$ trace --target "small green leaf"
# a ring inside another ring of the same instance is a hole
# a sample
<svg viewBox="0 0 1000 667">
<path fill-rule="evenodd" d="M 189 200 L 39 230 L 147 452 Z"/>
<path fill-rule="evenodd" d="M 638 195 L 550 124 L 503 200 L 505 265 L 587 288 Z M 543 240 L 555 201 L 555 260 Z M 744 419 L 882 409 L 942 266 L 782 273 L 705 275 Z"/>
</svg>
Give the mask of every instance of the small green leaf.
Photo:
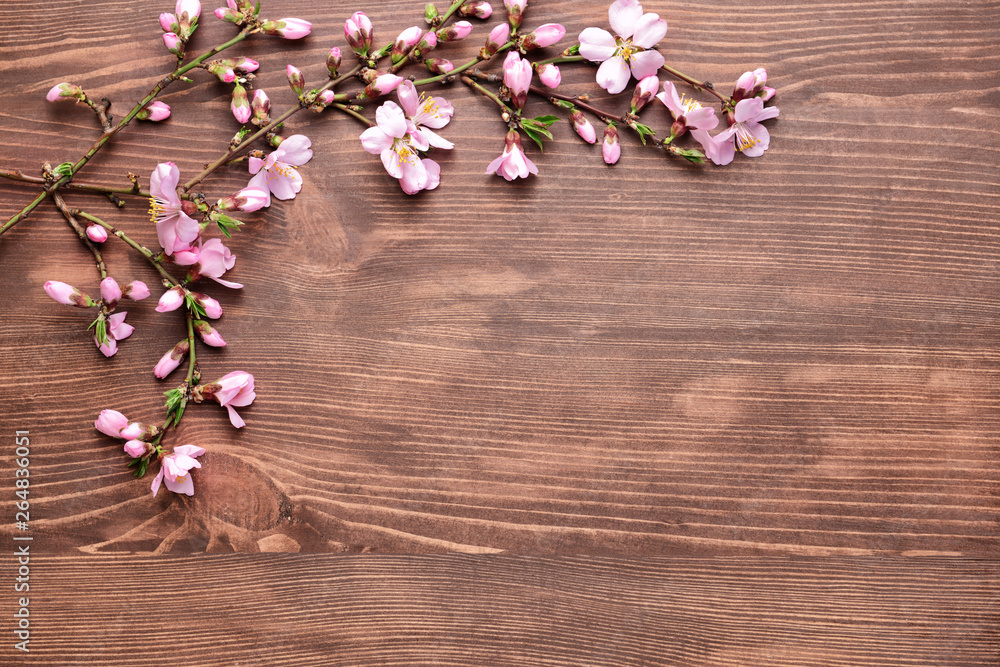
<svg viewBox="0 0 1000 667">
<path fill-rule="evenodd" d="M 207 316 L 204 307 L 193 298 L 190 293 L 185 293 L 185 301 L 188 309 L 192 311 L 200 318 L 204 318 Z"/>
<path fill-rule="evenodd" d="M 542 141 L 539 135 L 533 130 L 527 127 L 523 127 L 524 130 L 528 137 L 534 141 L 544 153 L 544 147 Z"/>
<path fill-rule="evenodd" d="M 59 165 L 53 170 L 55 174 L 59 175 L 60 177 L 71 176 L 72 174 L 73 163 L 68 162 L 64 162 Z"/>
<path fill-rule="evenodd" d="M 579 55 L 580 50 L 580 46 L 581 45 L 577 44 L 569 48 L 564 52 L 568 55 Z"/>
<path fill-rule="evenodd" d="M 561 119 L 557 116 L 549 115 L 542 116 L 536 117 L 532 119 L 535 123 L 548 127 Z M 572 107 L 571 103 L 570 106 L 565 108 Z M 558 103 L 562 100 L 557 100 Z"/>
<path fill-rule="evenodd" d="M 695 149 L 688 149 L 674 148 L 673 153 L 695 164 L 705 164 L 705 156 L 702 152 Z"/>
<path fill-rule="evenodd" d="M 261 4 L 260 0 L 257 0 L 256 6 L 255 9 L 255 16 L 258 16 L 260 12 L 261 8 Z"/>
</svg>

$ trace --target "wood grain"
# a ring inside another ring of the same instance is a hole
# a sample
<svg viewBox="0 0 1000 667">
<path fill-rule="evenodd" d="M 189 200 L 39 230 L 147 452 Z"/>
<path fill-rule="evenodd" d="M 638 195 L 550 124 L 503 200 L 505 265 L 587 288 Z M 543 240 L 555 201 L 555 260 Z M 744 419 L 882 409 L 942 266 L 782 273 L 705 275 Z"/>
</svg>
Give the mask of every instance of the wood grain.
<svg viewBox="0 0 1000 667">
<path fill-rule="evenodd" d="M 766 66 L 781 109 L 767 154 L 722 168 L 679 165 L 623 134 L 623 160 L 611 169 L 562 122 L 545 153 L 531 152 L 541 175 L 512 185 L 482 172 L 502 148 L 502 129 L 489 102 L 456 86 L 445 93 L 456 105 L 439 189 L 410 199 L 359 144 L 360 125 L 346 118 L 296 115 L 286 133 L 306 132 L 317 150 L 298 198 L 253 215 L 232 244 L 241 292 L 206 287 L 226 308 L 218 327 L 230 345 L 199 357 L 208 378 L 241 368 L 258 377 L 258 399 L 236 432 L 218 407 L 197 405 L 168 443 L 206 446 L 194 499 L 150 493 L 127 473 L 120 447 L 90 427 L 101 407 L 155 422 L 169 382 L 155 381 L 151 367 L 184 333 L 180 322 L 143 302 L 128 311 L 137 332 L 106 362 L 86 336 L 86 314 L 48 301 L 40 285 L 51 278 L 97 292 L 92 259 L 48 204 L 0 239 L 0 431 L 32 430 L 32 531 L 53 583 L 40 585 L 49 617 L 71 632 L 41 640 L 51 664 L 110 660 L 137 614 L 180 610 L 188 584 L 172 578 L 154 603 L 132 597 L 167 562 L 203 584 L 198 615 L 185 620 L 183 664 L 213 664 L 230 650 L 247 664 L 995 664 L 1000 501 L 998 305 L 999 4 L 987 1 L 733 2 L 644 2 L 671 24 L 661 48 L 670 64 L 727 88 L 747 68 Z M 98 133 L 86 109 L 44 103 L 45 91 L 65 79 L 111 99 L 120 115 L 168 70 L 153 7 L 135 0 L 90 4 L 7 1 L 0 8 L 0 165 L 30 172 L 82 155 Z M 235 130 L 222 85 L 200 76 L 163 96 L 175 111 L 169 122 L 129 127 L 80 176 L 115 183 L 171 159 L 188 178 L 221 154 Z M 301 43 L 260 39 L 241 51 L 263 63 L 257 80 L 280 109 L 292 100 L 282 69 L 293 62 L 314 85 L 354 3 L 265 0 L 266 13 L 311 19 L 315 33 Z M 605 3 L 532 0 L 528 23 L 563 22 L 570 38 L 589 25 L 606 25 Z M 197 620 L 234 614 L 255 582 L 276 613 L 266 620 L 260 605 L 230 645 Z M 155 245 L 142 201 L 117 212 L 100 198 L 70 193 L 67 198 Z M 390 0 L 366 6 L 382 39 L 420 21 L 419 4 Z M 459 606 L 423 622 L 423 607 L 391 608 L 395 624 L 367 637 L 365 623 L 397 594 Z M 469 558 L 209 557 L 272 551 L 320 554 L 466 552 Z M 110 242 L 105 252 L 113 276 L 155 283 L 153 271 Z M 563 91 L 610 104 L 582 66 L 564 69 Z M 34 189 L 0 181 L 0 220 L 33 198 Z M 248 175 L 235 168 L 205 182 L 210 198 L 242 188 Z M 367 568 L 371 580 L 399 581 L 404 593 L 369 590 L 338 603 Z M 713 617 L 711 591 L 727 589 L 730 574 L 754 580 Z M 232 33 L 207 7 L 197 46 L 213 45 Z M 484 29 L 440 51 L 458 62 L 477 51 Z M 484 636 L 494 595 L 514 623 Z M 295 601 L 313 589 L 330 595 L 314 613 Z M 103 589 L 112 596 L 91 619 L 77 619 Z M 601 559 L 497 558 L 493 553 L 542 556 L 588 554 Z M 128 664 L 161 664 L 149 643 Z M 677 594 L 653 593 L 651 580 L 680 582 Z M 524 593 L 518 578 L 541 577 L 549 587 Z M 643 118 L 664 130 L 666 110 L 653 108 Z M 451 578 L 476 584 L 432 597 Z M 600 611 L 582 589 L 603 586 Z M 0 475 L 13 479 L 5 444 Z M 271 619 L 288 635 L 269 640 Z"/>
</svg>

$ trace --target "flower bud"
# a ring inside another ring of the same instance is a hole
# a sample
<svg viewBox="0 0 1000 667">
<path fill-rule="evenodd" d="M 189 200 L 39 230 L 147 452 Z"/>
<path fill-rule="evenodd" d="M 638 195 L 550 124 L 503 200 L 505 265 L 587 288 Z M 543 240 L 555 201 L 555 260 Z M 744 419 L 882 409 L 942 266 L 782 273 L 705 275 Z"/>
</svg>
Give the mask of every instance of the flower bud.
<svg viewBox="0 0 1000 667">
<path fill-rule="evenodd" d="M 180 29 L 177 17 L 173 14 L 169 13 L 161 13 L 159 17 L 160 25 L 164 32 L 172 32 L 177 33 Z"/>
<path fill-rule="evenodd" d="M 113 308 L 117 301 L 122 298 L 122 291 L 116 280 L 110 276 L 103 279 L 100 284 L 100 291 L 102 299 L 108 308 Z"/>
<path fill-rule="evenodd" d="M 200 250 L 198 246 L 193 246 L 191 247 L 175 251 L 173 258 L 174 263 L 180 266 L 189 266 L 198 262 L 200 257 Z"/>
<path fill-rule="evenodd" d="M 292 89 L 296 94 L 297 96 L 301 97 L 304 91 L 304 77 L 299 69 L 289 64 L 286 68 L 287 78 Z"/>
<path fill-rule="evenodd" d="M 739 77 L 735 86 L 732 97 L 734 103 L 744 99 L 756 97 L 760 97 L 765 101 L 769 100 L 775 93 L 775 89 L 766 86 L 767 74 L 765 68 L 759 68 L 751 72 L 746 72 Z"/>
<path fill-rule="evenodd" d="M 507 24 L 499 24 L 490 31 L 485 48 L 486 55 L 491 56 L 497 53 L 501 46 L 507 43 L 510 33 L 510 26 Z"/>
<path fill-rule="evenodd" d="M 255 90 L 251 106 L 254 124 L 262 126 L 269 122 L 269 115 L 270 105 L 269 98 L 262 89 Z"/>
<path fill-rule="evenodd" d="M 184 52 L 184 43 L 176 33 L 168 32 L 163 34 L 163 42 L 169 52 L 179 57 L 182 57 Z"/>
<path fill-rule="evenodd" d="M 438 37 L 435 31 L 427 31 L 421 39 L 416 48 L 417 52 L 421 55 L 425 55 L 432 51 L 436 46 L 438 42 Z"/>
<path fill-rule="evenodd" d="M 316 104 L 324 108 L 335 101 L 336 95 L 332 90 L 325 90 L 318 95 L 316 99 Z"/>
<path fill-rule="evenodd" d="M 236 74 L 234 70 L 230 65 L 231 61 L 214 61 L 208 64 L 207 68 L 209 72 L 213 74 L 221 81 L 225 83 L 230 83 L 234 82 L 236 78 Z"/>
<path fill-rule="evenodd" d="M 342 55 L 339 47 L 333 47 L 329 52 L 326 63 L 331 78 L 335 78 L 342 62 Z"/>
<path fill-rule="evenodd" d="M 102 433 L 111 437 L 120 437 L 121 432 L 129 423 L 128 419 L 121 413 L 114 410 L 106 409 L 101 411 L 94 423 L 95 428 Z"/>
<path fill-rule="evenodd" d="M 259 68 L 259 62 L 253 59 L 243 56 L 239 56 L 229 61 L 228 61 L 233 69 L 237 70 L 244 73 L 251 73 L 257 71 Z"/>
<path fill-rule="evenodd" d="M 266 21 L 261 24 L 261 28 L 266 34 L 279 36 L 286 39 L 300 39 L 310 34 L 312 25 L 310 22 L 295 18 L 284 18 L 277 21 Z"/>
<path fill-rule="evenodd" d="M 462 16 L 472 16 L 481 19 L 487 19 L 492 15 L 493 9 L 489 2 L 485 0 L 473 0 L 466 3 L 460 7 L 459 12 Z"/>
<path fill-rule="evenodd" d="M 393 74 L 384 74 L 377 76 L 375 80 L 368 84 L 362 93 L 359 97 L 363 99 L 373 99 L 391 92 L 395 90 L 404 80 L 403 78 Z"/>
<path fill-rule="evenodd" d="M 144 442 L 139 440 L 130 440 L 124 444 L 124 451 L 133 458 L 138 458 L 145 455 L 151 446 Z"/>
<path fill-rule="evenodd" d="M 132 281 L 126 285 L 123 291 L 124 296 L 136 301 L 144 299 L 150 296 L 150 292 L 146 284 L 141 281 Z"/>
<path fill-rule="evenodd" d="M 504 0 L 510 26 L 515 30 L 519 28 L 522 22 L 525 8 L 527 4 L 527 0 Z"/>
<path fill-rule="evenodd" d="M 81 101 L 87 98 L 82 88 L 73 84 L 67 83 L 60 83 L 50 89 L 45 98 L 50 102 L 54 102 L 63 99 L 72 99 Z"/>
<path fill-rule="evenodd" d="M 196 29 L 202 8 L 199 0 L 177 0 L 175 7 L 175 15 L 179 24 L 179 30 L 175 30 L 183 42 L 187 42 Z"/>
<path fill-rule="evenodd" d="M 154 375 L 160 379 L 164 378 L 177 368 L 189 352 L 189 341 L 185 339 L 179 342 L 158 361 L 154 368 Z"/>
<path fill-rule="evenodd" d="M 441 58 L 429 58 L 425 60 L 426 67 L 433 73 L 438 75 L 442 74 L 447 74 L 454 70 L 454 64 L 449 60 Z"/>
<path fill-rule="evenodd" d="M 522 109 L 526 103 L 532 75 L 531 63 L 526 60 L 522 60 L 515 50 L 508 54 L 503 66 L 504 72 L 503 78 L 504 84 L 509 89 L 512 103 L 516 109 Z"/>
<path fill-rule="evenodd" d="M 170 106 L 158 100 L 156 100 L 150 103 L 136 114 L 136 118 L 140 120 L 159 121 L 164 120 L 170 116 Z"/>
<path fill-rule="evenodd" d="M 102 227 L 96 224 L 92 224 L 87 226 L 86 233 L 87 237 L 94 243 L 102 243 L 106 241 L 108 237 L 107 231 Z"/>
<path fill-rule="evenodd" d="M 561 72 L 558 66 L 551 63 L 547 63 L 537 68 L 537 73 L 541 82 L 547 87 L 553 89 L 559 86 L 561 82 Z"/>
<path fill-rule="evenodd" d="M 189 292 L 194 301 L 204 308 L 207 317 L 211 319 L 218 319 L 222 314 L 222 308 L 218 301 L 207 295 L 197 292 Z"/>
<path fill-rule="evenodd" d="M 235 210 L 249 212 L 256 211 L 268 205 L 268 193 L 255 188 L 247 187 L 234 194 L 218 200 L 216 207 L 220 210 Z"/>
<path fill-rule="evenodd" d="M 425 22 L 429 24 L 433 24 L 434 20 L 440 15 L 436 7 L 433 3 L 427 3 L 425 6 L 425 10 L 424 14 Z"/>
<path fill-rule="evenodd" d="M 250 106 L 246 90 L 241 84 L 236 84 L 233 89 L 231 106 L 231 110 L 236 120 L 241 123 L 247 123 L 251 115 Z"/>
<path fill-rule="evenodd" d="M 631 113 L 636 113 L 646 106 L 656 95 L 659 88 L 659 80 L 655 75 L 651 75 L 640 80 L 635 89 L 631 101 Z"/>
<path fill-rule="evenodd" d="M 582 112 L 577 109 L 573 109 L 569 115 L 569 120 L 577 134 L 585 141 L 592 144 L 596 142 L 596 131 L 592 124 L 588 121 Z"/>
<path fill-rule="evenodd" d="M 472 24 L 467 21 L 460 21 L 436 31 L 439 37 L 442 41 L 456 41 L 464 39 L 472 32 L 473 28 Z"/>
<path fill-rule="evenodd" d="M 561 24 L 553 23 L 541 25 L 532 32 L 526 35 L 522 43 L 522 47 L 526 50 L 532 50 L 547 47 L 555 44 L 565 36 L 566 30 Z"/>
<path fill-rule="evenodd" d="M 144 441 L 156 436 L 161 430 L 155 426 L 150 426 L 137 421 L 129 421 L 124 428 L 122 428 L 116 436 L 128 440 L 140 440 Z"/>
<path fill-rule="evenodd" d="M 353 50 L 360 56 L 367 56 L 373 41 L 373 29 L 371 21 L 364 13 L 359 11 L 346 20 L 344 30 L 346 39 Z"/>
<path fill-rule="evenodd" d="M 185 290 L 179 286 L 175 286 L 166 292 L 161 296 L 155 309 L 158 312 L 169 312 L 178 309 L 185 302 Z"/>
<path fill-rule="evenodd" d="M 223 7 L 215 9 L 214 13 L 216 17 L 222 20 L 236 24 L 242 23 L 243 17 L 240 13 L 230 8 Z"/>
<path fill-rule="evenodd" d="M 47 281 L 43 286 L 46 293 L 53 299 L 62 304 L 85 308 L 94 306 L 95 304 L 89 296 L 79 291 L 74 287 L 65 283 L 57 281 Z"/>
<path fill-rule="evenodd" d="M 415 26 L 402 31 L 394 42 L 391 53 L 391 59 L 393 64 L 397 64 L 405 58 L 410 50 L 418 44 L 423 34 L 423 30 Z"/>
<path fill-rule="evenodd" d="M 605 131 L 602 152 L 604 160 L 607 164 L 611 165 L 617 163 L 621 154 L 621 150 L 617 128 L 613 125 L 608 125 Z"/>
<path fill-rule="evenodd" d="M 225 347 L 226 343 L 219 333 L 207 321 L 196 319 L 193 323 L 194 328 L 205 344 L 214 347 Z"/>
</svg>

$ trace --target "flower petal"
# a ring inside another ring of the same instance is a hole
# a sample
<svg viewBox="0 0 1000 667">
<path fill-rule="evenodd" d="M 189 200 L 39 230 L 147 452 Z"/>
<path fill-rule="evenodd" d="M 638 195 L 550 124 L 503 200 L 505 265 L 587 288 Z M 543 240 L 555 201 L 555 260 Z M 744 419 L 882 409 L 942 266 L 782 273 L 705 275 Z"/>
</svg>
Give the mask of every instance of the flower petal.
<svg viewBox="0 0 1000 667">
<path fill-rule="evenodd" d="M 159 489 L 164 476 L 164 472 L 162 468 L 161 469 L 153 480 L 151 486 L 152 493 L 154 497 L 155 497 Z"/>
<path fill-rule="evenodd" d="M 752 121 L 750 121 L 744 124 L 747 130 L 756 140 L 756 142 L 742 150 L 743 154 L 749 157 L 759 157 L 766 151 L 769 146 L 769 132 L 764 126 Z"/>
<path fill-rule="evenodd" d="M 739 123 L 757 119 L 763 111 L 764 101 L 758 98 L 751 98 L 738 101 L 734 111 L 735 122 Z"/>
<path fill-rule="evenodd" d="M 631 71 L 633 76 L 637 79 L 641 79 L 656 74 L 657 70 L 664 64 L 665 60 L 663 55 L 658 52 L 653 50 L 639 52 L 631 56 Z"/>
<path fill-rule="evenodd" d="M 620 56 L 614 56 L 603 63 L 599 68 L 597 74 L 597 82 L 601 88 L 605 89 L 611 94 L 616 94 L 622 92 L 626 87 L 631 77 L 631 73 L 628 64 L 624 58 Z"/>
<path fill-rule="evenodd" d="M 654 13 L 647 13 L 642 16 L 636 25 L 632 40 L 635 45 L 648 49 L 654 46 L 665 37 L 667 30 L 667 22 Z"/>
<path fill-rule="evenodd" d="M 281 200 L 293 199 L 297 193 L 301 190 L 302 184 L 302 177 L 297 170 L 289 166 L 284 167 L 279 174 L 278 169 L 267 171 L 267 184 L 270 191 L 275 197 Z M 283 163 L 277 163 L 277 166 Z"/>
<path fill-rule="evenodd" d="M 446 149 L 451 149 L 454 147 L 454 143 L 447 140 L 427 128 L 424 128 L 420 131 L 422 135 L 429 144 L 437 148 Z"/>
<path fill-rule="evenodd" d="M 380 154 L 383 165 L 389 175 L 398 179 L 402 177 L 402 170 L 400 164 L 400 158 L 397 152 L 391 149 L 387 149 Z"/>
<path fill-rule="evenodd" d="M 400 107 L 393 102 L 387 101 L 376 110 L 376 119 L 378 127 L 382 129 L 386 134 L 394 138 L 401 138 L 406 134 L 407 126 L 405 115 Z"/>
<path fill-rule="evenodd" d="M 153 196 L 166 201 L 172 206 L 177 207 L 181 205 L 179 196 L 177 194 L 176 190 L 179 180 L 179 169 L 173 162 L 159 163 L 152 173 L 150 179 L 150 192 Z"/>
<path fill-rule="evenodd" d="M 427 183 L 424 189 L 429 190 L 436 189 L 440 183 L 440 165 L 433 160 L 424 158 L 423 163 L 427 173 Z"/>
<path fill-rule="evenodd" d="M 620 37 L 627 38 L 632 36 L 637 24 L 643 13 L 641 4 L 636 0 L 617 0 L 609 7 L 609 22 L 611 26 Z"/>
<path fill-rule="evenodd" d="M 263 159 L 256 157 L 251 156 L 248 160 L 249 169 L 249 173 L 256 175 L 261 169 L 264 166 L 265 162 Z"/>
<path fill-rule="evenodd" d="M 313 156 L 313 152 L 310 147 L 312 141 L 304 135 L 293 135 L 283 140 L 279 146 L 279 150 L 283 151 L 283 157 L 280 158 L 281 161 L 294 166 L 301 166 L 308 162 Z"/>
<path fill-rule="evenodd" d="M 245 426 L 245 422 L 238 414 L 232 406 L 226 405 L 229 416 L 231 422 L 234 427 L 239 428 Z"/>
<path fill-rule="evenodd" d="M 376 126 L 366 129 L 360 136 L 363 149 L 371 154 L 377 155 L 390 148 L 393 142 L 393 138 L 386 134 L 383 130 Z"/>
<path fill-rule="evenodd" d="M 419 105 L 419 94 L 411 81 L 405 81 L 399 85 L 396 91 L 399 102 L 406 116 L 413 117 L 418 113 Z"/>
<path fill-rule="evenodd" d="M 270 191 L 267 182 L 267 171 L 258 171 L 249 182 L 247 187 L 255 189 L 265 193 L 266 199 L 265 208 L 271 205 Z"/>
<path fill-rule="evenodd" d="M 602 29 L 594 27 L 590 27 L 582 31 L 579 36 L 580 47 L 579 51 L 582 56 L 587 59 L 596 62 L 602 62 L 612 57 L 616 49 L 616 43 L 614 37 L 608 32 Z"/>
</svg>

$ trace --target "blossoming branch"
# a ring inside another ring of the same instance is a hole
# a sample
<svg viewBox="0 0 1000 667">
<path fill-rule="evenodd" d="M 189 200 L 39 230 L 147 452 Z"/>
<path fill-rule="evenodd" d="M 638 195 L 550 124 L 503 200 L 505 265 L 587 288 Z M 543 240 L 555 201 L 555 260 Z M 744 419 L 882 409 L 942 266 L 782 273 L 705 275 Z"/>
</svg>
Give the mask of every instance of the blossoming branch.
<svg viewBox="0 0 1000 667">
<path fill-rule="evenodd" d="M 173 11 L 159 14 L 163 48 L 174 58 L 173 68 L 115 124 L 109 100 L 96 101 L 80 84 L 64 82 L 50 88 L 48 102 L 72 102 L 91 109 L 102 131 L 89 150 L 74 162 L 43 166 L 39 177 L 14 169 L 0 169 L 1 176 L 42 190 L 0 228 L 5 234 L 48 199 L 93 256 L 99 277 L 98 299 L 67 283 L 50 279 L 42 287 L 55 302 L 92 311 L 87 333 L 103 357 L 113 356 L 133 331 L 121 304 L 151 296 L 146 282 L 111 276 L 100 249 L 113 236 L 145 259 L 162 288 L 155 311 L 180 313 L 188 333 L 179 341 L 166 341 L 162 358 L 142 362 L 162 381 L 186 365 L 181 383 L 165 391 L 164 416 L 155 423 L 132 420 L 114 409 L 102 409 L 93 426 L 103 434 L 121 440 L 138 478 L 152 465 L 160 465 L 150 488 L 190 495 L 194 492 L 192 473 L 206 449 L 192 443 L 165 447 L 166 435 L 178 426 L 190 405 L 213 401 L 224 407 L 234 428 L 246 425 L 236 409 L 250 405 L 256 398 L 254 375 L 241 370 L 229 371 L 206 383 L 202 376 L 207 350 L 228 345 L 215 323 L 224 314 L 221 303 L 196 288 L 206 279 L 236 290 L 244 286 L 230 278 L 237 258 L 225 244 L 243 224 L 236 216 L 294 198 L 305 185 L 301 169 L 313 158 L 312 141 L 304 134 L 283 135 L 286 121 L 304 110 L 363 123 L 359 147 L 378 158 L 406 195 L 439 188 L 442 168 L 429 154 L 456 146 L 441 133 L 457 111 L 452 101 L 427 91 L 460 82 L 495 106 L 503 128 L 503 152 L 483 169 L 510 181 L 540 173 L 524 147 L 523 136 L 541 147 L 554 136 L 549 128 L 565 118 L 582 141 L 594 145 L 603 126 L 601 158 L 610 166 L 622 158 L 620 127 L 635 133 L 642 144 L 694 163 L 731 164 L 737 150 L 750 157 L 760 157 L 769 146 L 769 132 L 761 123 L 778 115 L 763 67 L 741 74 L 730 95 L 669 65 L 661 50 L 669 25 L 655 13 L 645 12 L 637 0 L 614 0 L 600 26 L 588 27 L 568 41 L 564 25 L 554 23 L 525 27 L 529 0 L 503 0 L 503 10 L 471 57 L 456 65 L 442 46 L 470 39 L 476 28 L 470 20 L 491 21 L 495 8 L 485 0 L 457 0 L 442 11 L 427 3 L 422 22 L 381 43 L 370 17 L 360 10 L 344 21 L 345 48 L 332 45 L 325 59 L 326 81 L 311 89 L 297 65 L 283 62 L 293 101 L 281 113 L 273 112 L 271 98 L 255 81 L 261 63 L 245 55 L 220 55 L 256 35 L 295 40 L 311 37 L 312 23 L 299 18 L 267 18 L 252 0 L 230 0 L 213 15 L 238 30 L 234 37 L 197 55 L 190 55 L 203 12 L 199 0 L 177 0 Z M 187 82 L 200 71 L 229 87 L 230 110 L 238 130 L 222 155 L 184 183 L 177 166 L 167 159 L 151 167 L 147 190 L 131 173 L 129 187 L 88 182 L 77 178 L 90 159 L 134 120 L 167 122 L 172 108 L 156 98 L 171 85 Z M 129 198 L 147 199 L 151 228 L 133 236 L 75 201 L 82 194 L 104 194 L 120 207 Z M 569 66 L 596 67 L 594 83 L 613 97 L 613 108 L 592 105 L 588 92 L 562 91 L 562 69 Z M 210 197 L 203 185 L 217 170 L 247 168 L 246 187 Z M 543 104 L 550 112 L 530 117 L 530 105 Z M 160 248 L 151 250 L 138 239 L 153 237 Z M 697 145 L 679 145 L 688 134 Z"/>
</svg>

